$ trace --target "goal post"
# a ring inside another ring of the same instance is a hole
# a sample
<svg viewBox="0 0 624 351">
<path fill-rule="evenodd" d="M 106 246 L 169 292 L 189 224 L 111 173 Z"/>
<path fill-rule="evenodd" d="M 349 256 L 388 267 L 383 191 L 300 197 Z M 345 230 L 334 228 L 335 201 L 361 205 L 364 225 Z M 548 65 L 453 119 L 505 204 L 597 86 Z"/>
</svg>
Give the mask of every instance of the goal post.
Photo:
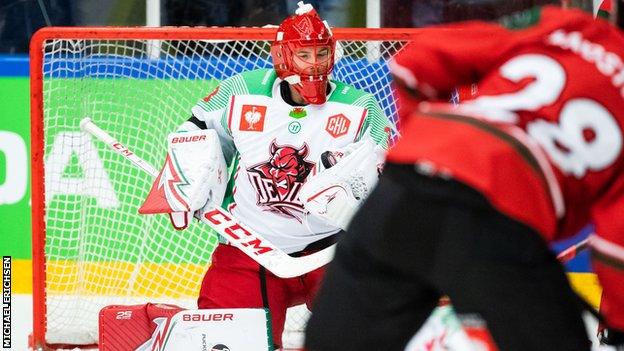
<svg viewBox="0 0 624 351">
<path fill-rule="evenodd" d="M 33 270 L 33 330 L 31 341 L 33 348 L 59 345 L 97 345 L 97 318 L 99 310 L 106 305 L 158 302 L 194 308 L 202 277 L 210 262 L 210 254 L 218 242 L 216 234 L 205 225 L 197 224 L 182 232 L 175 231 L 165 216 L 141 216 L 136 212 L 151 186 L 151 178 L 80 130 L 79 121 L 88 116 L 152 165 L 161 165 L 166 151 L 166 135 L 190 116 L 190 107 L 213 90 L 220 80 L 247 70 L 271 67 L 269 49 L 275 28 L 131 28 L 119 27 L 93 28 L 46 27 L 32 37 L 30 51 L 31 91 L 32 254 Z M 386 114 L 396 123 L 397 113 L 386 62 L 411 39 L 424 32 L 418 29 L 334 28 L 333 32 L 339 46 L 333 77 L 374 94 Z M 289 311 L 286 333 L 302 333 L 306 317 L 305 309 Z"/>
</svg>

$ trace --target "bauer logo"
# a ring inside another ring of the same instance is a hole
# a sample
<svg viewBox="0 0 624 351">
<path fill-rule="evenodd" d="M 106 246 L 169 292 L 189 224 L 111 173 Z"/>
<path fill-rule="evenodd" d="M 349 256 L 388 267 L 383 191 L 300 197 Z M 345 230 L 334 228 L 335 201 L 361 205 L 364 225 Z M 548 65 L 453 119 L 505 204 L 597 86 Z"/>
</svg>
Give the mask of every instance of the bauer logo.
<svg viewBox="0 0 624 351">
<path fill-rule="evenodd" d="M 181 143 L 204 141 L 206 140 L 206 135 L 196 135 L 194 136 L 188 136 L 174 137 L 171 142 L 172 144 Z"/>
<path fill-rule="evenodd" d="M 337 138 L 346 134 L 350 126 L 350 121 L 347 117 L 342 114 L 338 114 L 328 118 L 326 127 L 325 128 L 326 131 L 335 138 Z"/>
<path fill-rule="evenodd" d="M 248 131 L 259 132 L 263 131 L 266 112 L 267 108 L 266 106 L 250 105 L 242 105 L 240 124 L 239 130 L 244 131 Z"/>
<path fill-rule="evenodd" d="M 191 313 L 189 314 L 183 314 L 182 319 L 184 321 L 213 321 L 217 322 L 222 321 L 234 321 L 234 315 L 230 313 L 213 313 L 209 314 L 201 313 Z"/>
<path fill-rule="evenodd" d="M 210 351 L 230 351 L 230 348 L 227 346 L 223 344 L 217 344 L 213 346 Z"/>
</svg>

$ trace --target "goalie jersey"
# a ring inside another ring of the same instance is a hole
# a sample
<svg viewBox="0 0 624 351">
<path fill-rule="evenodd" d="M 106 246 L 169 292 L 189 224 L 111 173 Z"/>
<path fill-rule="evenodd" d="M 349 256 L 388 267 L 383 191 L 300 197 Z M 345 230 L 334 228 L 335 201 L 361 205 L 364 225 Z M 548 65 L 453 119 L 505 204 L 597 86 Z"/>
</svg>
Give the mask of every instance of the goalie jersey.
<svg viewBox="0 0 624 351">
<path fill-rule="evenodd" d="M 380 145 L 387 147 L 391 126 L 372 95 L 337 81 L 330 81 L 331 90 L 326 103 L 321 105 L 292 106 L 285 101 L 280 86 L 281 81 L 273 69 L 260 69 L 236 75 L 225 80 L 192 109 L 193 117 L 178 129 L 185 130 L 208 128 L 215 129 L 219 135 L 225 157 L 229 161 L 232 172 L 224 206 L 249 226 L 287 253 L 299 251 L 309 244 L 338 232 L 339 228 L 327 224 L 306 211 L 298 196 L 299 190 L 308 177 L 318 171 L 321 154 L 326 151 L 340 149 L 359 140 L 367 132 Z"/>
</svg>

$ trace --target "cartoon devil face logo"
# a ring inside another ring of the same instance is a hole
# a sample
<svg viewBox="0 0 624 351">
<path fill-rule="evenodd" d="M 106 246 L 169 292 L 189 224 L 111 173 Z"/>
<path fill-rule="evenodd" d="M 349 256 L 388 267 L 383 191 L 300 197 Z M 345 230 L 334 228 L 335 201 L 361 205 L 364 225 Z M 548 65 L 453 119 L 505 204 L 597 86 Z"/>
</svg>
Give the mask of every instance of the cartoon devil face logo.
<svg viewBox="0 0 624 351">
<path fill-rule="evenodd" d="M 298 198 L 298 193 L 315 163 L 305 160 L 309 153 L 309 147 L 305 143 L 299 148 L 288 145 L 278 145 L 274 139 L 269 146 L 269 160 L 255 165 L 247 169 L 250 179 L 258 194 L 258 205 L 272 212 L 301 221 L 300 214 L 305 212 L 303 205 Z"/>
</svg>

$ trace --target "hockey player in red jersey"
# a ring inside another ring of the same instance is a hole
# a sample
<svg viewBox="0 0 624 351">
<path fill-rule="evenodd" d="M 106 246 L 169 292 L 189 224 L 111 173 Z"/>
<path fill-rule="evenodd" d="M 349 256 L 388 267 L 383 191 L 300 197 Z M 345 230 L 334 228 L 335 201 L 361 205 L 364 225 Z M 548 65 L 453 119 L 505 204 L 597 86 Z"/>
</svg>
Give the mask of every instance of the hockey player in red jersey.
<svg viewBox="0 0 624 351">
<path fill-rule="evenodd" d="M 546 7 L 534 8 L 508 18 L 507 25 L 521 18 L 533 24 L 521 30 L 511 30 L 492 23 L 473 21 L 431 29 L 398 55 L 390 68 L 398 88 L 402 137 L 389 154 L 385 171 L 377 187 L 354 218 L 328 271 L 308 326 L 306 341 L 309 350 L 401 349 L 434 309 L 440 295 L 449 295 L 460 318 L 483 318 L 500 350 L 590 350 L 590 344 L 580 315 L 584 307 L 567 282 L 563 269 L 549 249 L 548 242 L 571 236 L 591 221 L 596 232 L 589 238 L 593 267 L 605 292 L 601 308 L 610 337 L 603 341 L 624 348 L 624 36 L 613 25 L 578 10 Z M 474 98 L 455 107 L 443 103 L 454 88 L 476 82 L 478 91 Z M 347 336 L 343 330 L 357 330 Z"/>
</svg>

